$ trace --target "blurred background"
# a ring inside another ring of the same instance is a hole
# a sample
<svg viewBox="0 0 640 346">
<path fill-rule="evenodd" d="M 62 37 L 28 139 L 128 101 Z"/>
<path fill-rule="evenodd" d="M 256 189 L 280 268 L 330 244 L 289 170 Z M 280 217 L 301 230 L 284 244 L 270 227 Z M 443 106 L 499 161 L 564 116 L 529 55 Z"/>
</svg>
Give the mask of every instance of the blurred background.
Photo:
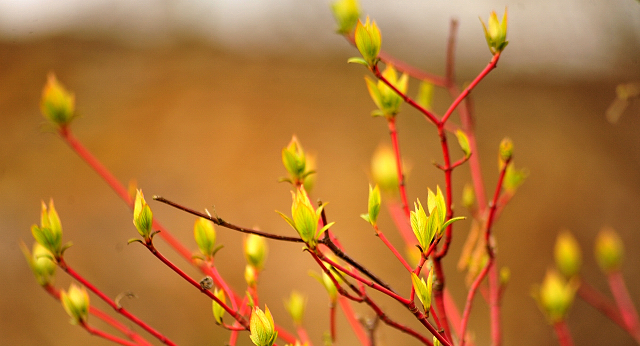
<svg viewBox="0 0 640 346">
<path fill-rule="evenodd" d="M 358 52 L 336 33 L 328 1 L 124 1 L 120 0 L 0 1 L 0 272 L 5 279 L 0 286 L 0 343 L 7 345 L 109 345 L 70 323 L 64 310 L 36 284 L 19 248 L 20 240 L 31 245 L 30 225 L 39 222 L 40 200 L 54 199 L 64 230 L 64 240 L 75 244 L 65 253 L 68 262 L 111 297 L 130 290 L 139 298 L 122 302 L 125 307 L 181 345 L 225 345 L 229 333 L 214 325 L 210 302 L 138 246 L 125 243 L 137 235 L 128 208 L 59 138 L 45 127 L 38 107 L 47 72 L 53 71 L 76 96 L 79 118 L 71 125 L 75 135 L 125 184 L 134 178 L 148 197 L 158 194 L 196 209 L 213 208 L 227 221 L 290 236 L 294 232 L 273 210 L 290 211 L 289 187 L 276 181 L 285 174 L 279 153 L 295 133 L 306 150 L 317 155 L 318 175 L 313 197 L 330 202 L 326 210 L 348 252 L 396 287 L 408 287 L 408 276 L 359 215 L 367 210 L 370 157 L 379 143 L 390 143 L 385 121 L 369 116 L 374 107 L 363 82 L 364 67 L 345 63 Z M 362 1 L 362 11 L 376 20 L 383 34 L 383 49 L 427 71 L 443 75 L 446 41 L 451 17 L 460 21 L 456 61 L 458 82 L 470 81 L 491 59 L 478 17 L 486 18 L 493 9 L 501 15 L 508 6 L 510 42 L 497 67 L 473 92 L 479 153 L 488 192 L 493 190 L 497 180 L 497 146 L 505 135 L 514 140 L 516 166 L 526 168 L 530 175 L 497 222 L 498 265 L 511 268 L 511 280 L 503 298 L 504 345 L 557 344 L 555 335 L 531 297 L 531 291 L 553 264 L 553 247 L 558 230 L 569 229 L 583 249 L 583 278 L 609 296 L 608 286 L 593 257 L 593 239 L 604 225 L 617 229 L 627 248 L 623 271 L 634 302 L 640 304 L 639 234 L 640 206 L 640 105 L 633 102 L 615 125 L 606 121 L 605 110 L 614 99 L 616 84 L 640 80 L 640 3 L 632 0 L 597 2 L 576 0 L 544 1 Z M 316 346 L 328 328 L 327 296 L 323 288 L 306 273 L 316 267 L 300 246 L 269 241 L 270 255 L 260 283 L 261 305 L 267 303 L 279 325 L 294 329 L 281 302 L 294 289 L 308 295 L 306 325 Z M 408 180 L 409 200 L 426 199 L 427 189 L 444 184 L 442 175 L 430 162 L 442 160 L 435 128 L 406 105 L 397 120 L 401 149 L 411 168 Z M 576 300 L 567 320 L 577 345 L 632 344 L 632 338 L 584 302 Z M 244 291 L 242 235 L 218 227 L 218 241 L 226 246 L 216 257 L 218 269 L 237 291 Z M 197 249 L 192 237 L 194 217 L 150 200 L 155 217 L 189 248 Z M 461 307 L 466 295 L 463 276 L 455 267 L 470 222 L 459 222 L 446 266 L 447 286 Z M 477 297 L 470 325 L 478 345 L 489 345 L 489 317 L 486 303 Z M 377 333 L 377 345 L 414 345 L 414 340 L 383 325 Z M 411 315 L 394 302 L 374 293 L 381 306 L 396 320 L 417 327 Z M 358 343 L 339 312 L 338 344 L 345 346 Z M 454 172 L 454 189 L 457 200 L 470 177 L 466 166 Z M 395 245 L 403 247 L 385 211 L 381 212 L 381 227 Z M 436 90 L 433 109 L 442 115 L 451 101 L 443 90 Z M 158 247 L 196 278 L 202 275 L 161 243 Z M 71 280 L 59 271 L 56 285 L 66 289 Z M 355 305 L 360 316 L 372 317 L 370 309 Z M 248 334 L 242 334 L 239 345 L 250 345 Z M 106 310 L 110 309 L 92 295 L 92 303 Z M 413 81 L 409 93 L 415 95 L 418 83 Z"/>
</svg>

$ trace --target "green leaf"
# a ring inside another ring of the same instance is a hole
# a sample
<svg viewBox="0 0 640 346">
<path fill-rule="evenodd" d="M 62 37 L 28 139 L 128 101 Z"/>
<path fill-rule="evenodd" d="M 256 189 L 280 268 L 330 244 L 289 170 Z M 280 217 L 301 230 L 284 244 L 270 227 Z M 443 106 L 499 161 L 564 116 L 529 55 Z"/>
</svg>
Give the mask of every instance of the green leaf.
<svg viewBox="0 0 640 346">
<path fill-rule="evenodd" d="M 363 58 L 359 57 L 351 57 L 353 58 L 349 58 L 347 62 L 350 63 L 355 63 L 363 65 L 367 67 L 369 66 L 368 64 Z"/>
<path fill-rule="evenodd" d="M 468 139 L 465 133 L 461 130 L 456 130 L 456 134 L 460 147 L 467 158 L 471 155 L 471 150 L 470 148 Z"/>
</svg>

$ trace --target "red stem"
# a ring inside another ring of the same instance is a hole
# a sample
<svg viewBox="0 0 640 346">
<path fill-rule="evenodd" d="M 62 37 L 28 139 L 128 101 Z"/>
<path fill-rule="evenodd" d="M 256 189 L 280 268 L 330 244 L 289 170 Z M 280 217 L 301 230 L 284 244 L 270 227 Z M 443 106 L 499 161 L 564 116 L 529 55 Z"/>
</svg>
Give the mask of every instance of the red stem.
<svg viewBox="0 0 640 346">
<path fill-rule="evenodd" d="M 640 332 L 640 325 L 637 312 L 630 297 L 623 277 L 620 271 L 614 271 L 609 273 L 607 278 L 608 280 L 609 286 L 617 305 L 620 313 L 630 334 L 637 339 Z"/>
<path fill-rule="evenodd" d="M 404 101 L 421 112 L 427 119 L 434 124 L 438 124 L 439 122 L 438 118 L 434 114 L 417 103 L 414 100 L 403 93 L 394 85 L 387 80 L 382 74 L 379 69 L 377 65 L 375 65 L 372 70 L 372 71 L 377 78 L 382 81 L 401 97 L 402 97 Z"/>
<path fill-rule="evenodd" d="M 188 275 L 160 253 L 154 246 L 150 241 L 144 245 L 148 248 L 151 253 L 163 263 L 201 292 L 213 300 L 224 308 L 227 313 L 228 313 L 239 323 L 247 330 L 249 330 L 249 322 L 243 317 L 225 303 L 218 298 L 212 291 L 202 288 L 199 282 L 195 280 Z"/>
<path fill-rule="evenodd" d="M 446 336 L 448 340 L 453 340 L 449 323 L 449 319 L 447 315 L 446 308 L 444 302 L 443 293 L 445 285 L 445 279 L 442 267 L 441 258 L 436 256 L 433 260 L 435 281 L 433 288 L 433 294 L 440 320 Z"/>
<path fill-rule="evenodd" d="M 553 326 L 561 346 L 573 346 L 574 344 L 569 330 L 565 321 L 558 321 L 560 322 L 556 322 Z"/>
<path fill-rule="evenodd" d="M 403 210 L 407 219 L 410 217 L 410 212 L 406 193 L 405 182 L 405 177 L 403 172 L 402 161 L 397 135 L 397 131 L 395 123 L 395 117 L 390 117 L 392 118 L 388 118 L 388 126 L 390 134 L 395 156 L 396 162 L 396 167 L 398 179 L 398 184 Z"/>
<path fill-rule="evenodd" d="M 96 329 L 92 327 L 85 322 L 82 322 L 81 325 L 86 331 L 93 335 L 103 338 L 107 340 L 121 345 L 130 346 L 139 346 L 139 344 L 122 339 L 115 336 L 107 333 L 101 330 Z"/>
<path fill-rule="evenodd" d="M 412 270 L 409 264 L 408 263 L 397 250 L 388 240 L 384 235 L 379 229 L 377 225 L 373 226 L 376 232 L 376 234 L 382 241 L 392 252 L 408 271 L 411 272 Z"/>
<path fill-rule="evenodd" d="M 367 295 L 365 301 L 374 311 L 377 315 L 382 321 L 390 326 L 414 337 L 419 340 L 423 343 L 427 345 L 432 346 L 432 341 L 420 334 L 414 330 L 406 326 L 400 324 L 390 319 L 379 306 L 372 301 Z"/>
<path fill-rule="evenodd" d="M 93 306 L 89 306 L 89 313 L 99 319 L 118 330 L 124 334 L 133 341 L 139 345 L 143 345 L 152 346 L 152 344 L 120 322 L 109 315 L 103 311 Z M 42 287 L 49 293 L 49 294 L 58 300 L 60 300 L 60 292 L 53 286 L 49 284 Z"/>
<path fill-rule="evenodd" d="M 461 342 L 460 346 L 464 346 L 466 339 L 466 334 L 467 326 L 470 315 L 473 300 L 478 289 L 481 283 L 487 274 L 493 260 L 491 256 L 488 262 L 482 270 L 478 275 L 470 287 L 468 293 L 465 307 L 462 316 L 460 332 Z"/>
<path fill-rule="evenodd" d="M 68 273 L 72 277 L 82 284 L 108 304 L 116 311 L 129 319 L 151 334 L 163 343 L 169 345 L 177 345 L 166 337 L 154 329 L 119 305 L 96 287 L 80 275 L 67 265 L 63 258 L 58 258 L 58 264 L 61 269 Z"/>
<path fill-rule="evenodd" d="M 350 304 L 348 299 L 342 296 L 338 296 L 338 301 L 343 312 L 356 336 L 360 342 L 364 346 L 371 346 L 371 341 L 358 320 L 355 316 L 355 313 L 352 308 Z M 334 338 L 335 336 L 335 329 L 334 331 Z M 333 327 L 335 328 L 335 324 Z"/>
<path fill-rule="evenodd" d="M 309 346 L 313 346 L 313 345 L 309 339 L 306 329 L 302 326 L 300 325 L 298 326 L 297 326 L 296 330 L 302 344 L 305 344 Z"/>
<path fill-rule="evenodd" d="M 408 305 L 411 301 L 402 297 L 395 293 L 372 281 L 367 280 L 350 270 L 346 268 L 326 257 L 322 253 L 318 252 L 315 254 L 311 253 L 320 260 L 324 261 L 337 269 L 342 272 L 350 276 L 356 280 L 385 294 L 405 305 Z"/>
<path fill-rule="evenodd" d="M 490 72 L 495 68 L 500 57 L 500 53 L 499 52 L 494 55 L 489 63 L 480 73 L 458 96 L 451 105 L 447 111 L 441 119 L 441 123 L 446 123 L 449 118 L 453 112 L 457 107 L 470 93 L 473 88 Z"/>
<path fill-rule="evenodd" d="M 128 206 L 133 211 L 133 200 L 129 194 L 128 190 L 111 173 L 73 134 L 68 126 L 60 127 L 58 132 L 64 141 L 101 177 Z M 164 240 L 177 252 L 185 259 L 195 265 L 190 251 L 185 247 L 161 224 L 154 219 L 152 227 L 157 230 L 160 230 L 159 236 Z M 224 281 L 217 271 L 214 270 L 202 263 L 199 267 L 203 273 L 212 277 L 218 286 L 225 287 L 225 291 L 235 305 L 240 300 Z"/>
<path fill-rule="evenodd" d="M 587 303 L 599 311 L 615 323 L 619 325 L 625 331 L 629 332 L 625 323 L 625 322 L 613 303 L 606 297 L 586 282 L 581 281 L 577 291 L 578 296 Z M 635 340 L 640 341 L 640 338 Z"/>
</svg>

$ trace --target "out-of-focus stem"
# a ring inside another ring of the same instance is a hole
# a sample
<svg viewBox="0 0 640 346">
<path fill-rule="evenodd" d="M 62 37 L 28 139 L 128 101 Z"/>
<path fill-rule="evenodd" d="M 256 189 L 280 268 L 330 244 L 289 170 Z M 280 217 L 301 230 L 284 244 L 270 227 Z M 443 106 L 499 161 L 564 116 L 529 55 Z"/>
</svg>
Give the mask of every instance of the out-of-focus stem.
<svg viewBox="0 0 640 346">
<path fill-rule="evenodd" d="M 613 302 L 611 301 L 585 281 L 581 281 L 577 291 L 578 296 L 587 303 L 599 311 L 615 323 L 619 325 L 623 330 L 628 331 L 626 324 Z M 640 342 L 640 339 L 636 340 Z"/>
<path fill-rule="evenodd" d="M 371 343 L 366 331 L 362 327 L 362 326 L 356 317 L 355 313 L 352 308 L 348 299 L 342 296 L 338 296 L 338 302 L 348 322 L 356 336 L 360 342 L 364 346 L 369 346 Z M 335 318 L 333 327 L 335 328 Z M 335 337 L 335 329 L 334 331 L 334 339 Z"/>
<path fill-rule="evenodd" d="M 396 161 L 396 168 L 398 179 L 398 186 L 400 194 L 403 210 L 407 219 L 409 219 L 410 215 L 406 191 L 405 182 L 405 176 L 403 171 L 402 160 L 397 135 L 397 131 L 395 121 L 395 117 L 388 118 L 388 126 L 393 147 Z"/>
<path fill-rule="evenodd" d="M 461 323 L 460 333 L 461 341 L 460 346 L 464 346 L 466 339 L 466 334 L 467 326 L 470 315 L 473 300 L 478 289 L 481 283 L 487 274 L 493 260 L 490 256 L 489 260 L 485 266 L 475 279 L 469 289 L 466 302 L 465 308 L 463 312 Z"/>
<path fill-rule="evenodd" d="M 640 325 L 637 312 L 631 299 L 623 277 L 620 271 L 613 271 L 607 276 L 610 289 L 616 302 L 619 311 L 626 326 L 628 331 L 637 341 L 640 334 Z"/>
<path fill-rule="evenodd" d="M 565 321 L 564 320 L 562 321 L 556 322 L 553 326 L 559 341 L 560 346 L 572 346 L 574 345 L 571 334 L 569 330 Z"/>
</svg>

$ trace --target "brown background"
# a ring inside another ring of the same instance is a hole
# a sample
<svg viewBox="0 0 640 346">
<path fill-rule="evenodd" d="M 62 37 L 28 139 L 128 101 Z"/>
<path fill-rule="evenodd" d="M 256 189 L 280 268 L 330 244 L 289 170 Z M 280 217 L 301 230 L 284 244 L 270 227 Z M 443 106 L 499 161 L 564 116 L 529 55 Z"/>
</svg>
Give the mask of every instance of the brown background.
<svg viewBox="0 0 640 346">
<path fill-rule="evenodd" d="M 318 156 L 318 178 L 314 196 L 330 202 L 326 212 L 337 225 L 333 228 L 349 252 L 396 287 L 409 287 L 404 271 L 358 216 L 366 210 L 369 159 L 380 142 L 389 143 L 385 122 L 368 116 L 373 107 L 362 79 L 365 69 L 344 62 L 355 53 L 336 37 L 336 44 L 344 48 L 340 54 L 310 52 L 283 47 L 282 54 L 238 54 L 199 40 L 182 37 L 169 44 L 146 46 L 124 45 L 108 39 L 82 39 L 66 36 L 20 42 L 0 42 L 0 258 L 3 283 L 0 287 L 0 343 L 8 345 L 108 345 L 71 324 L 60 305 L 37 286 L 18 248 L 19 241 L 31 242 L 29 227 L 39 221 L 40 200 L 54 199 L 63 224 L 65 240 L 75 243 L 66 255 L 68 262 L 112 297 L 123 291 L 133 291 L 140 297 L 123 305 L 181 345 L 224 344 L 229 334 L 214 325 L 209 301 L 156 261 L 145 249 L 125 242 L 136 235 L 127 206 L 54 134 L 44 131 L 38 105 L 46 74 L 51 70 L 76 94 L 79 117 L 72 127 L 78 137 L 124 184 L 134 177 L 148 196 L 159 194 L 198 209 L 214 207 L 225 220 L 290 236 L 294 232 L 273 210 L 290 211 L 289 187 L 275 181 L 285 174 L 280 162 L 280 150 L 295 132 L 306 149 Z M 609 292 L 591 254 L 594 237 L 602 226 L 611 225 L 619 232 L 627 247 L 624 274 L 636 305 L 640 288 L 638 244 L 640 146 L 638 104 L 633 105 L 614 126 L 603 117 L 617 83 L 640 78 L 637 53 L 625 71 L 598 80 L 585 75 L 560 80 L 542 72 L 529 79 L 525 71 L 506 76 L 499 66 L 474 92 L 479 149 L 487 190 L 492 190 L 497 178 L 496 149 L 505 134 L 514 139 L 516 164 L 531 174 L 496 225 L 500 266 L 509 266 L 513 275 L 502 304 L 505 345 L 556 344 L 554 335 L 529 293 L 552 264 L 552 248 L 558 229 L 571 229 L 585 252 L 583 277 L 603 292 Z M 270 243 L 269 260 L 260 284 L 261 305 L 267 302 L 277 322 L 291 328 L 281 300 L 294 288 L 309 296 L 306 324 L 316 346 L 328 325 L 326 293 L 306 272 L 315 266 L 299 245 Z M 408 182 L 409 199 L 426 198 L 427 188 L 443 184 L 441 173 L 429 163 L 442 159 L 435 131 L 419 114 L 405 106 L 398 120 L 401 149 L 412 167 Z M 578 345 L 632 344 L 619 328 L 578 299 L 569 316 L 569 326 Z M 217 256 L 218 268 L 236 290 L 243 291 L 241 235 L 218 228 L 219 242 L 226 246 Z M 192 216 L 150 201 L 155 216 L 192 250 Z M 451 256 L 446 261 L 448 287 L 461 306 L 467 291 L 454 267 L 469 223 L 457 225 Z M 470 326 L 480 345 L 488 345 L 488 311 L 482 299 L 476 300 Z M 379 345 L 410 345 L 416 341 L 383 326 L 378 333 Z M 410 315 L 391 300 L 373 294 L 394 319 L 416 326 Z M 470 80 L 490 58 L 486 52 L 460 72 L 459 81 Z M 357 343 L 340 313 L 339 345 Z M 454 172 L 456 197 L 469 176 L 466 166 Z M 402 240 L 394 234 L 387 212 L 381 213 L 382 227 L 397 246 Z M 436 92 L 435 110 L 441 114 L 450 102 L 444 92 Z M 58 286 L 67 288 L 70 280 L 58 272 Z M 372 316 L 367 307 L 354 307 L 364 316 Z M 180 266 L 188 265 L 167 249 Z M 441 61 L 431 70 L 441 74 Z M 244 333 L 240 345 L 251 344 Z M 187 269 L 192 276 L 201 277 L 195 269 Z M 509 49 L 501 62 L 508 65 Z M 92 296 L 95 305 L 109 309 Z"/>
</svg>

